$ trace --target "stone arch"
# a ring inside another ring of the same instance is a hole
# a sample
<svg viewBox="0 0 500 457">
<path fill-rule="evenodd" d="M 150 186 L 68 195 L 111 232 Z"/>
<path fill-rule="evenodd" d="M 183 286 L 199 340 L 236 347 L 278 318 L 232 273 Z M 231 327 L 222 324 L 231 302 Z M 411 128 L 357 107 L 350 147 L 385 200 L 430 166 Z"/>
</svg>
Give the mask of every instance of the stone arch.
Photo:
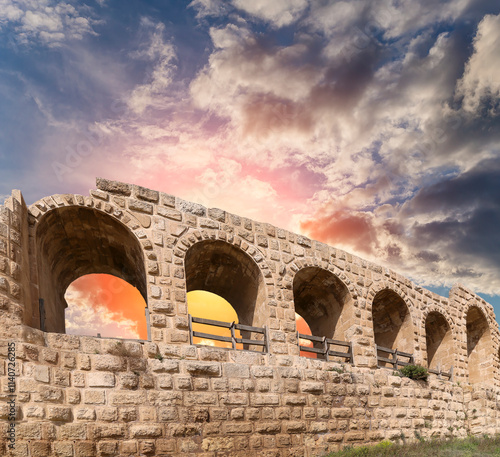
<svg viewBox="0 0 500 457">
<path fill-rule="evenodd" d="M 414 347 L 414 331 L 411 311 L 413 307 L 411 302 L 401 290 L 389 284 L 385 284 L 369 291 L 373 297 L 370 309 L 372 317 L 372 321 L 374 337 L 374 341 L 376 345 L 409 353 L 413 353 Z"/>
<path fill-rule="evenodd" d="M 427 363 L 428 369 L 435 369 L 439 368 L 444 371 L 448 371 L 454 364 L 454 358 L 455 348 L 452 327 L 449 321 L 440 310 L 434 307 L 430 307 L 424 317 L 422 326 L 425 330 Z"/>
<path fill-rule="evenodd" d="M 347 286 L 338 275 L 328 269 L 313 265 L 306 265 L 299 269 L 293 277 L 293 291 L 295 311 L 307 322 L 313 335 L 346 341 L 348 330 L 353 325 L 354 311 L 354 300 Z"/>
<path fill-rule="evenodd" d="M 31 314 L 38 317 L 27 324 L 39 328 L 38 298 L 43 298 L 45 312 L 44 331 L 61 333 L 65 332 L 64 310 L 67 306 L 64 296 L 66 288 L 78 277 L 94 273 L 107 273 L 123 279 L 138 289 L 147 304 L 147 284 L 148 280 L 145 267 L 145 256 L 143 250 L 150 246 L 143 232 L 139 233 L 139 227 L 132 214 L 125 213 L 112 205 L 90 197 L 83 197 L 79 195 L 52 196 L 47 197 L 32 205 L 29 211 L 34 220 L 30 234 L 31 241 L 30 245 L 31 255 L 35 260 L 36 268 L 32 275 L 32 287 L 38 290 L 31 305 Z"/>
<path fill-rule="evenodd" d="M 491 330 L 487 317 L 482 309 L 477 306 L 472 306 L 468 308 L 465 316 L 466 324 L 467 350 L 467 356 L 468 378 L 470 384 L 483 383 L 492 383 L 494 376 L 493 345 Z"/>
<path fill-rule="evenodd" d="M 197 231 L 196 234 L 189 234 L 178 242 L 176 246 L 185 246 L 187 250 L 183 253 L 186 284 L 186 292 L 197 290 L 203 290 L 217 294 L 229 302 L 236 312 L 241 324 L 261 327 L 267 324 L 268 314 L 266 309 L 267 289 L 263 270 L 269 270 L 263 262 L 263 257 L 256 249 L 246 244 L 245 248 L 241 247 L 241 239 L 238 244 L 231 242 L 236 240 L 219 239 L 213 234 L 205 233 L 205 238 Z"/>
</svg>

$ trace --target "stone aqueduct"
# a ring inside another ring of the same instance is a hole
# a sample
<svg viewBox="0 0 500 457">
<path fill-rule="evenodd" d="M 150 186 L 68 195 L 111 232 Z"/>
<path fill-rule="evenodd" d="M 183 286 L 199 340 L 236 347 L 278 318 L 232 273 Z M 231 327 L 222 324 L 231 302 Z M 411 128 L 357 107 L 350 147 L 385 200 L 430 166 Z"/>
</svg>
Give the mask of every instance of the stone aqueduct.
<svg viewBox="0 0 500 457">
<path fill-rule="evenodd" d="M 73 457 L 150 455 L 251 456 L 320 456 L 344 446 L 390 439 L 492 433 L 500 432 L 500 395 L 499 333 L 492 306 L 460 285 L 452 287 L 448 299 L 429 292 L 396 273 L 335 248 L 287 231 L 131 184 L 98 179 L 96 188 L 87 196 L 69 194 L 46 197 L 27 208 L 20 192 L 15 190 L 0 209 L 0 334 L 1 356 L 0 455 Z M 150 327 L 148 342 L 64 334 L 65 290 L 74 279 L 89 273 L 109 273 L 134 284 L 146 300 Z M 267 328 L 268 353 L 191 345 L 186 293 L 199 288 L 225 297 L 234 307 L 242 324 Z M 352 342 L 353 365 L 299 356 L 295 311 L 307 321 L 314 335 Z M 453 379 L 431 374 L 428 383 L 395 376 L 392 369 L 377 368 L 377 345 L 412 353 L 417 364 L 448 371 L 453 367 Z M 14 341 L 16 360 L 14 422 L 10 416 L 8 354 Z M 15 428 L 15 449 L 9 448 L 11 435 L 12 421 Z M 44 303 L 44 315 L 40 316 L 40 298 Z"/>
</svg>

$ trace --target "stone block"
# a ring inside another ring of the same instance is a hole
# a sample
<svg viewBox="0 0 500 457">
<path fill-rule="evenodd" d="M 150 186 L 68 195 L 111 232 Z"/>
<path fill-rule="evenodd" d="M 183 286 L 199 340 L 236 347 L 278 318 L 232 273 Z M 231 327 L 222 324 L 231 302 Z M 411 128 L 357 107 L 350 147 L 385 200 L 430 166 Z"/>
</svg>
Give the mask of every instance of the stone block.
<svg viewBox="0 0 500 457">
<path fill-rule="evenodd" d="M 76 408 L 75 411 L 75 418 L 78 420 L 87 421 L 91 421 L 95 420 L 96 416 L 95 409 L 90 407 L 83 407 L 81 408 Z"/>
<path fill-rule="evenodd" d="M 186 392 L 184 395 L 184 404 L 187 406 L 193 406 L 208 405 L 206 406 L 214 405 L 214 406 L 218 404 L 218 396 L 216 393 L 208 392 Z"/>
<path fill-rule="evenodd" d="M 55 421 L 65 421 L 67 422 L 72 420 L 72 411 L 70 407 L 56 406 L 48 406 L 47 411 L 47 419 Z"/>
<path fill-rule="evenodd" d="M 162 436 L 163 432 L 163 428 L 161 425 L 149 424 L 143 425 L 132 425 L 130 428 L 130 436 L 133 438 L 157 438 Z"/>
<path fill-rule="evenodd" d="M 251 372 L 252 376 L 256 377 L 260 377 L 273 378 L 274 376 L 275 371 L 272 367 L 264 366 L 252 366 L 251 368 Z"/>
<path fill-rule="evenodd" d="M 250 377 L 250 368 L 248 365 L 233 363 L 229 363 L 224 365 L 224 372 L 225 376 L 229 377 L 248 378 Z"/>
<path fill-rule="evenodd" d="M 279 405 L 280 401 L 280 399 L 279 395 L 275 394 L 250 394 L 250 404 L 253 406 L 268 406 Z"/>
<path fill-rule="evenodd" d="M 35 380 L 41 382 L 45 383 L 49 383 L 50 379 L 49 367 L 48 366 L 44 366 L 38 365 L 40 366 L 35 366 L 33 372 Z"/>
<path fill-rule="evenodd" d="M 54 442 L 53 447 L 54 453 L 56 457 L 73 457 L 73 444 L 69 442 Z"/>
<path fill-rule="evenodd" d="M 140 199 L 143 200 L 155 203 L 159 201 L 159 192 L 146 188 L 139 186 L 134 186 L 135 188 L 135 196 Z"/>
<path fill-rule="evenodd" d="M 92 390 L 88 389 L 84 391 L 84 403 L 87 404 L 105 404 L 106 402 L 106 395 L 104 390 Z"/>
<path fill-rule="evenodd" d="M 180 199 L 176 199 L 176 206 L 178 210 L 195 215 L 196 216 L 205 217 L 206 215 L 206 208 L 203 206 L 199 204 L 190 202 Z"/>
<path fill-rule="evenodd" d="M 157 214 L 166 218 L 177 221 L 182 221 L 182 213 L 179 211 L 171 208 L 159 207 L 161 206 L 157 207 Z"/>
<path fill-rule="evenodd" d="M 112 181 L 102 178 L 97 178 L 96 182 L 97 188 L 103 191 L 121 195 L 129 196 L 131 195 L 131 191 L 132 185 L 116 181 Z"/>
<path fill-rule="evenodd" d="M 145 404 L 146 400 L 146 395 L 145 391 L 139 392 L 114 391 L 116 392 L 110 392 L 110 403 L 113 405 L 138 405 Z"/>
<path fill-rule="evenodd" d="M 118 371 L 124 371 L 126 368 L 126 361 L 123 357 L 111 355 L 93 355 L 92 358 L 92 364 L 95 370 L 104 371 L 109 371 L 113 372 Z"/>
<path fill-rule="evenodd" d="M 94 429 L 94 435 L 96 439 L 109 438 L 125 438 L 125 429 L 124 425 L 118 424 L 98 424 Z"/>
<path fill-rule="evenodd" d="M 186 362 L 182 362 L 187 372 L 193 375 L 221 376 L 221 367 L 220 363 L 214 362 L 189 361 L 188 361 Z"/>
<path fill-rule="evenodd" d="M 135 200 L 128 200 L 128 208 L 133 211 L 144 213 L 152 215 L 153 213 L 153 205 L 149 203 L 143 201 Z"/>
<path fill-rule="evenodd" d="M 318 394 L 323 392 L 324 390 L 324 384 L 320 382 L 302 382 L 301 381 L 300 386 L 302 392 Z"/>
<path fill-rule="evenodd" d="M 115 387 L 115 376 L 113 373 L 97 372 L 92 372 L 87 375 L 87 381 L 89 387 Z"/>
<path fill-rule="evenodd" d="M 57 434 L 59 439 L 63 441 L 68 440 L 68 441 L 77 440 L 83 440 L 87 439 L 87 426 L 84 424 L 65 424 L 57 427 Z"/>
</svg>

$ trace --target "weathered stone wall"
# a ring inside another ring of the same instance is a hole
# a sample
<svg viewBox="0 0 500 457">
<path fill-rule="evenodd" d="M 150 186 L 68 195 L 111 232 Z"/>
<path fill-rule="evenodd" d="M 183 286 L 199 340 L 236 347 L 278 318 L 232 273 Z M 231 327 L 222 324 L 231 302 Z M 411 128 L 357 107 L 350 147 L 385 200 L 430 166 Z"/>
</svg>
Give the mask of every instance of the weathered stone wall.
<svg viewBox="0 0 500 457">
<path fill-rule="evenodd" d="M 288 231 L 137 186 L 100 179 L 90 196 L 60 195 L 45 198 L 27 208 L 17 190 L 0 210 L 0 342 L 1 365 L 0 454 L 31 456 L 156 455 L 251 456 L 321 455 L 348 444 L 421 436 L 463 436 L 469 433 L 494 433 L 500 430 L 498 399 L 500 382 L 498 357 L 499 335 L 492 306 L 459 285 L 451 289 L 448 299 L 429 292 L 396 273 L 345 252 Z M 108 272 L 135 284 L 146 299 L 150 315 L 151 341 L 135 342 L 61 334 L 65 288 L 79 275 Z M 271 341 L 269 354 L 189 345 L 186 292 L 200 288 L 217 293 L 232 302 L 243 323 L 268 327 Z M 316 334 L 352 342 L 355 366 L 299 357 L 294 311 L 298 310 Z M 432 377 L 429 384 L 392 376 L 392 370 L 377 369 L 375 341 L 414 353 L 416 363 L 454 370 L 453 382 Z M 16 342 L 16 450 L 8 450 L 7 432 L 9 425 L 8 343 Z M 39 297 L 53 316 L 46 324 L 47 333 L 40 330 Z"/>
</svg>

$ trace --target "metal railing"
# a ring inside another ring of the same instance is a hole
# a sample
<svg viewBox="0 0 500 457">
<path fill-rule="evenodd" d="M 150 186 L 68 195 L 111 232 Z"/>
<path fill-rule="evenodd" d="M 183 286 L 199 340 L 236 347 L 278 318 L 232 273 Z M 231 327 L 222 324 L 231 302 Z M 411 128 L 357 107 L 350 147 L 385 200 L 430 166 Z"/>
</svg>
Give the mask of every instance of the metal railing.
<svg viewBox="0 0 500 457">
<path fill-rule="evenodd" d="M 405 366 L 414 364 L 414 358 L 413 354 L 408 353 L 400 351 L 397 349 L 392 349 L 384 347 L 377 345 L 377 363 L 378 367 L 385 366 L 380 363 L 385 363 L 390 364 L 396 369 L 400 366 Z M 380 356 L 378 352 L 383 352 L 389 354 L 392 358 Z M 402 357 L 408 360 L 401 360 L 400 357 Z"/>
<path fill-rule="evenodd" d="M 239 349 L 236 344 L 242 344 L 244 350 L 251 350 L 250 346 L 257 346 L 262 348 L 262 352 L 269 352 L 269 339 L 267 327 L 257 327 L 240 324 L 234 322 L 230 323 L 208 319 L 200 318 L 188 315 L 188 320 L 190 339 L 190 344 L 194 344 L 193 340 L 195 337 L 224 342 L 231 343 L 232 349 Z M 229 329 L 232 336 L 225 336 L 212 334 L 193 330 L 193 324 L 200 324 Z M 239 330 L 243 336 L 250 336 L 253 334 L 258 334 L 263 336 L 262 339 L 254 339 L 247 337 L 236 337 L 236 330 Z"/>
<path fill-rule="evenodd" d="M 323 356 L 325 360 L 329 361 L 333 357 L 343 358 L 345 362 L 348 362 L 354 364 L 353 352 L 351 343 L 328 338 L 302 334 L 297 332 L 298 340 L 298 344 L 300 351 L 314 353 Z M 300 342 L 301 339 L 310 340 L 316 347 L 301 346 Z M 336 351 L 331 349 L 332 346 L 339 346 L 347 348 L 347 352 Z"/>
</svg>

